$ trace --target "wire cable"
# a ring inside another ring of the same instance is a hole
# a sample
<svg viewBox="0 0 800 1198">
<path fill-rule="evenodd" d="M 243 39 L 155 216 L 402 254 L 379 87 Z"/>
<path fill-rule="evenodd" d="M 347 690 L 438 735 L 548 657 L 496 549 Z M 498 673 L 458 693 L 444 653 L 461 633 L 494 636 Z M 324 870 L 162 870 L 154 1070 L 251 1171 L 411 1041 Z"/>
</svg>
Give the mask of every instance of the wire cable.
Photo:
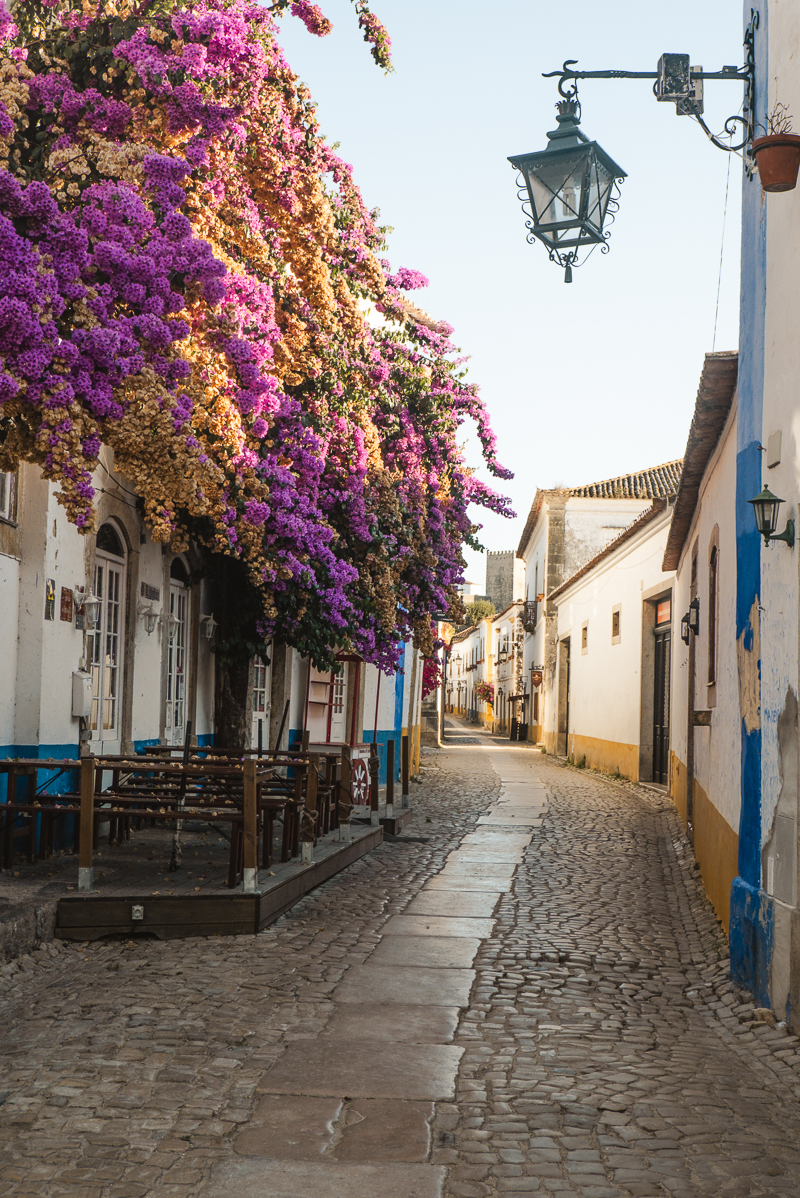
<svg viewBox="0 0 800 1198">
<path fill-rule="evenodd" d="M 731 157 L 729 157 L 726 181 L 726 188 L 723 215 L 719 270 L 714 325 L 714 329 L 712 341 L 712 353 L 715 352 L 721 284 L 723 262 L 724 244 L 730 177 Z"/>
</svg>

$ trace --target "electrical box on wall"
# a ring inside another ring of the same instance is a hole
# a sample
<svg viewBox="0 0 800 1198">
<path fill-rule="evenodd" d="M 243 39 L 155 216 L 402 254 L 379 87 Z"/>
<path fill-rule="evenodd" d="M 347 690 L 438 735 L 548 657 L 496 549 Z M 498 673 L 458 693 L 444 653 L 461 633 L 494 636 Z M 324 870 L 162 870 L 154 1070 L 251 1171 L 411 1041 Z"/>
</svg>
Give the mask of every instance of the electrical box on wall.
<svg viewBox="0 0 800 1198">
<path fill-rule="evenodd" d="M 88 719 L 91 715 L 92 705 L 92 679 L 91 674 L 81 671 L 77 671 L 72 674 L 72 717 Z"/>
</svg>

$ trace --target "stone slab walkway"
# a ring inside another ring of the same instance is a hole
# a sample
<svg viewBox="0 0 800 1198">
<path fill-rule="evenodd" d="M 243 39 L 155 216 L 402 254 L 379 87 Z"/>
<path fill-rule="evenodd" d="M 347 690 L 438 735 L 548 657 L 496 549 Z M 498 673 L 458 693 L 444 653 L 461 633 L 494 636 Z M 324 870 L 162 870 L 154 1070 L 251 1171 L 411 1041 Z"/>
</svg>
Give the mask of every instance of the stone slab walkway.
<svg viewBox="0 0 800 1198">
<path fill-rule="evenodd" d="M 532 1193 L 590 1198 L 685 1198 L 712 1194 L 740 1198 L 800 1195 L 800 1061 L 797 1040 L 752 1018 L 752 1005 L 727 982 L 724 938 L 701 891 L 677 817 L 665 798 L 563 767 L 525 746 L 510 745 L 464 729 L 456 745 L 426 754 L 411 826 L 305 899 L 289 914 L 257 937 L 164 943 L 112 941 L 84 947 L 50 945 L 0 972 L 3 1027 L 0 1051 L 0 1194 L 23 1198 L 229 1198 L 518 1198 Z"/>
</svg>

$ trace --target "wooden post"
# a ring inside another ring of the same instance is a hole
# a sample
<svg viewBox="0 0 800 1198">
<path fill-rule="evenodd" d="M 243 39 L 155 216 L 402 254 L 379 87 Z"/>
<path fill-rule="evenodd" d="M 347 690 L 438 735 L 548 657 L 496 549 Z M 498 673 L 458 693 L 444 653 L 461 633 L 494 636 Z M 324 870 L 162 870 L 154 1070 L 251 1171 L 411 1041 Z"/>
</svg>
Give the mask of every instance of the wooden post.
<svg viewBox="0 0 800 1198">
<path fill-rule="evenodd" d="M 393 818 L 395 775 L 395 739 L 392 738 L 387 741 L 387 773 L 386 796 L 386 818 Z"/>
<path fill-rule="evenodd" d="M 257 847 L 257 789 L 256 774 L 257 764 L 254 758 L 248 756 L 243 762 L 243 892 L 256 894 L 258 878 Z"/>
<path fill-rule="evenodd" d="M 302 832 L 302 862 L 309 864 L 313 863 L 313 851 L 317 827 L 317 797 L 319 774 L 319 759 L 317 755 L 311 755 L 308 770 Z"/>
<path fill-rule="evenodd" d="M 309 748 L 310 736 L 309 731 L 304 731 L 302 738 L 302 749 L 303 753 L 307 753 Z"/>
<path fill-rule="evenodd" d="M 340 840 L 349 841 L 351 837 L 351 830 L 350 819 L 352 803 L 351 786 L 351 751 L 350 746 L 344 745 L 341 751 L 341 769 L 339 787 L 339 800 L 338 805 L 340 836 Z"/>
<path fill-rule="evenodd" d="M 401 742 L 401 773 L 402 795 L 401 805 L 404 809 L 409 807 L 409 756 L 410 752 L 409 735 L 403 735 Z"/>
<path fill-rule="evenodd" d="M 93 891 L 93 863 L 94 811 L 95 763 L 93 755 L 81 758 L 80 775 L 80 814 L 79 837 L 79 874 L 78 891 L 89 892 Z"/>
<path fill-rule="evenodd" d="M 291 850 L 291 858 L 301 856 L 301 833 L 305 803 L 305 791 L 307 776 L 307 768 L 305 764 L 297 764 L 295 768 L 294 791 L 294 805 L 292 825 Z"/>
<path fill-rule="evenodd" d="M 370 774 L 370 824 L 376 827 L 379 823 L 379 768 L 380 764 L 378 746 L 374 741 L 370 746 L 369 770 Z"/>
</svg>

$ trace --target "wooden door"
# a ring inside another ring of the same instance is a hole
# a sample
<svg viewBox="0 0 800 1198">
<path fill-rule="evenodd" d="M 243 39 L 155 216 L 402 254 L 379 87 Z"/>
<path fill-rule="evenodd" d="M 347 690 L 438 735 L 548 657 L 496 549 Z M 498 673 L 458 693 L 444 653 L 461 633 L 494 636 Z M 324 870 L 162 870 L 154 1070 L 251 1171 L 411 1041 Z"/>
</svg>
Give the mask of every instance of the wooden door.
<svg viewBox="0 0 800 1198">
<path fill-rule="evenodd" d="M 269 744 L 271 701 L 271 664 L 266 664 L 261 657 L 255 657 L 253 664 L 253 694 L 252 715 L 251 748 L 257 748 L 259 743 L 259 723 L 261 726 L 261 742 L 263 751 L 268 750 Z"/>
<path fill-rule="evenodd" d="M 668 784 L 670 732 L 670 674 L 671 652 L 671 628 L 667 628 L 655 630 L 654 692 L 653 767 L 653 782 Z"/>
<path fill-rule="evenodd" d="M 347 739 L 346 732 L 347 684 L 347 664 L 345 664 L 339 673 L 334 673 L 331 678 L 330 690 L 329 725 L 328 741 L 332 743 L 345 743 Z"/>
</svg>

